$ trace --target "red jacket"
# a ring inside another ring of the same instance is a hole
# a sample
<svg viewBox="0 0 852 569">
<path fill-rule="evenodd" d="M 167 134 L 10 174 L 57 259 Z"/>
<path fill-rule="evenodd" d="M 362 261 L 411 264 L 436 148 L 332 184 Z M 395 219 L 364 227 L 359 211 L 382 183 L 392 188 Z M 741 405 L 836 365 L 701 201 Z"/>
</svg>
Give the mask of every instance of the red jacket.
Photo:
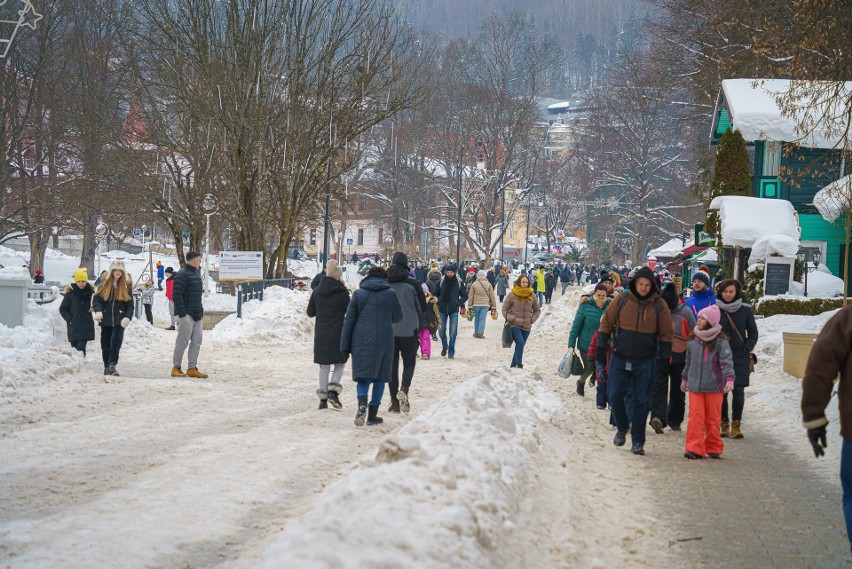
<svg viewBox="0 0 852 569">
<path fill-rule="evenodd" d="M 173 277 L 166 279 L 165 285 L 166 285 L 165 291 L 165 295 L 168 300 L 173 301 L 173 286 L 174 284 Z"/>
</svg>

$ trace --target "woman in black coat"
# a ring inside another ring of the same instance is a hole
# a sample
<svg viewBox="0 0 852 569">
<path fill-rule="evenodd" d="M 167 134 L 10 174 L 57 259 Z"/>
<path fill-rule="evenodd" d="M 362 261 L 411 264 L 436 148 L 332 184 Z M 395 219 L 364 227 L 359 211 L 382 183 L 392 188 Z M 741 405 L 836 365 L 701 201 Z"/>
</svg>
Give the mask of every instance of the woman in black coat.
<svg viewBox="0 0 852 569">
<path fill-rule="evenodd" d="M 391 380 L 395 341 L 393 324 L 399 323 L 404 315 L 396 293 L 387 282 L 387 273 L 383 267 L 372 267 L 353 295 L 346 312 L 340 344 L 341 352 L 353 355 L 353 378 L 357 383 L 358 409 L 355 420 L 356 426 L 363 426 L 367 415 L 367 425 L 374 425 L 384 422 L 377 415 L 386 383 Z M 368 405 L 368 394 L 372 384 L 372 397 Z"/>
<path fill-rule="evenodd" d="M 93 297 L 92 305 L 94 312 L 94 320 L 98 322 L 101 328 L 101 342 L 102 356 L 105 368 L 104 375 L 119 376 L 116 369 L 125 329 L 129 324 L 133 316 L 134 307 L 132 293 L 123 260 L 117 259 L 112 262 L 108 276 L 101 284 Z"/>
<path fill-rule="evenodd" d="M 330 259 L 326 269 L 326 273 L 312 294 L 307 307 L 307 316 L 316 318 L 314 340 L 314 362 L 320 366 L 318 395 L 320 399 L 319 409 L 327 409 L 329 401 L 336 410 L 343 408 L 338 396 L 342 391 L 341 379 L 348 357 L 340 351 L 340 343 L 344 319 L 350 300 L 349 292 L 341 281 L 342 271 L 336 261 Z M 334 366 L 330 383 L 329 376 L 332 365 Z"/>
<path fill-rule="evenodd" d="M 60 314 L 67 324 L 67 337 L 73 348 L 82 352 L 85 358 L 87 342 L 95 340 L 94 320 L 91 309 L 91 304 L 94 288 L 88 281 L 84 270 L 81 274 L 79 270 L 75 273 L 75 284 L 66 287 L 64 297 L 59 308 Z"/>
<path fill-rule="evenodd" d="M 717 306 L 721 309 L 722 316 L 720 321 L 723 331 L 727 337 L 733 354 L 735 385 L 732 394 L 732 422 L 729 422 L 728 403 L 728 395 L 724 396 L 722 407 L 722 417 L 721 436 L 725 437 L 730 436 L 737 439 L 743 438 L 741 424 L 744 405 L 744 389 L 749 385 L 750 375 L 750 354 L 754 349 L 758 339 L 758 331 L 751 307 L 743 303 L 741 283 L 733 278 L 720 282 L 717 288 Z"/>
</svg>

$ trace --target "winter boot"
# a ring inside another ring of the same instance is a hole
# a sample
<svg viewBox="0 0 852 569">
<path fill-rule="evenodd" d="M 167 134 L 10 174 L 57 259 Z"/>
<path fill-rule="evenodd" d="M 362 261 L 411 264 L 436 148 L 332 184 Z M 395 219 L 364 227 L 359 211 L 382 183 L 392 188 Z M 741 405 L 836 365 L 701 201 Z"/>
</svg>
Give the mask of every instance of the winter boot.
<svg viewBox="0 0 852 569">
<path fill-rule="evenodd" d="M 441 354 L 442 357 L 446 357 L 448 352 L 448 350 L 446 349 L 442 349 Z"/>
<path fill-rule="evenodd" d="M 328 390 L 318 389 L 316 392 L 320 400 L 319 405 L 319 410 L 328 409 Z"/>
<path fill-rule="evenodd" d="M 187 370 L 186 375 L 193 378 L 204 379 L 208 378 L 208 374 L 202 373 L 197 368 L 193 367 Z"/>
<path fill-rule="evenodd" d="M 338 410 L 342 409 L 342 404 L 339 399 L 339 395 L 342 391 L 342 386 L 338 384 L 330 384 L 328 387 L 327 399 L 331 406 Z"/>
<path fill-rule="evenodd" d="M 401 412 L 400 407 L 400 403 L 399 399 L 395 398 L 391 398 L 391 403 L 388 409 L 389 414 L 390 413 L 399 413 Z"/>
<path fill-rule="evenodd" d="M 645 455 L 645 451 L 644 450 L 643 445 L 637 444 L 633 444 L 631 450 L 632 454 L 644 456 Z"/>
<path fill-rule="evenodd" d="M 118 376 L 121 375 L 117 372 L 115 363 L 111 363 L 108 367 L 106 375 Z"/>
<path fill-rule="evenodd" d="M 402 386 L 400 391 L 398 394 L 399 409 L 404 413 L 410 413 L 410 404 L 408 395 L 409 387 L 407 386 Z"/>
<path fill-rule="evenodd" d="M 182 371 L 180 367 L 179 366 L 177 367 L 173 367 L 171 371 L 171 377 L 186 377 L 186 374 Z"/>
<path fill-rule="evenodd" d="M 743 439 L 744 436 L 741 430 L 741 420 L 733 420 L 731 427 L 730 436 L 735 439 Z"/>
<path fill-rule="evenodd" d="M 367 413 L 367 404 L 368 400 L 367 396 L 358 396 L 358 409 L 356 413 L 355 420 L 355 425 L 358 427 L 364 426 Z"/>
<path fill-rule="evenodd" d="M 175 326 L 172 325 L 172 326 L 165 328 L 165 330 L 172 331 L 176 330 Z"/>
<path fill-rule="evenodd" d="M 583 380 L 577 380 L 576 385 L 576 390 L 578 395 L 582 397 L 584 397 L 584 393 L 585 381 Z"/>
<path fill-rule="evenodd" d="M 723 438 L 729 437 L 731 433 L 731 426 L 729 422 L 730 421 L 723 420 L 721 424 L 720 435 Z"/>
<path fill-rule="evenodd" d="M 653 417 L 650 421 L 650 425 L 656 434 L 664 434 L 664 426 L 662 420 L 657 417 Z"/>
<path fill-rule="evenodd" d="M 613 443 L 614 445 L 620 447 L 625 445 L 626 441 L 626 436 L 627 432 L 617 431 Z"/>
<path fill-rule="evenodd" d="M 321 399 L 319 402 L 319 410 L 329 409 L 328 408 L 328 401 L 325 399 Z"/>
<path fill-rule="evenodd" d="M 383 419 L 377 415 L 379 408 L 378 406 L 368 406 L 368 415 L 366 423 L 369 427 L 370 426 L 378 425 L 383 423 Z"/>
<path fill-rule="evenodd" d="M 686 451 L 684 454 L 684 457 L 691 460 L 699 459 L 703 459 L 704 457 L 690 451 Z"/>
</svg>

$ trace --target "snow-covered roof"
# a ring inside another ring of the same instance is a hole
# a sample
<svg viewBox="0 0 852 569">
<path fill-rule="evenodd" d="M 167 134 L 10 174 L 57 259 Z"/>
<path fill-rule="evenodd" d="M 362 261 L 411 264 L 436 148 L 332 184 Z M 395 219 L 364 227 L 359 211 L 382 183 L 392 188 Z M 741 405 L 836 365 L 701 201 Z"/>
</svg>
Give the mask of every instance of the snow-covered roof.
<svg viewBox="0 0 852 569">
<path fill-rule="evenodd" d="M 684 244 L 682 240 L 678 238 L 673 238 L 659 247 L 653 249 L 648 252 L 648 257 L 664 258 L 675 257 L 683 250 Z"/>
<path fill-rule="evenodd" d="M 777 199 L 768 199 L 740 196 L 720 196 L 713 199 L 710 205 L 710 210 L 718 210 L 721 223 L 721 237 L 724 246 L 751 248 L 761 239 L 781 236 L 775 240 L 779 245 L 777 252 L 787 256 L 794 256 L 798 249 L 800 232 L 794 207 L 789 201 Z"/>
<path fill-rule="evenodd" d="M 729 79 L 722 81 L 722 91 L 733 128 L 740 131 L 746 141 L 765 140 L 794 142 L 806 147 L 815 148 L 833 148 L 837 147 L 846 129 L 842 109 L 834 108 L 823 103 L 811 118 L 815 120 L 814 128 L 804 137 L 796 129 L 804 114 L 801 110 L 793 116 L 783 116 L 775 96 L 786 94 L 790 90 L 792 81 L 779 79 Z M 852 81 L 845 82 L 846 98 L 852 96 Z M 803 105 L 808 101 L 802 101 Z"/>
<path fill-rule="evenodd" d="M 566 109 L 570 108 L 570 102 L 568 101 L 564 101 L 558 103 L 552 104 L 548 106 L 548 110 L 559 110 Z"/>
<path fill-rule="evenodd" d="M 839 218 L 845 210 L 849 209 L 852 204 L 852 175 L 848 175 L 833 182 L 818 192 L 814 197 L 813 204 L 822 217 L 827 221 L 833 222 Z"/>
</svg>

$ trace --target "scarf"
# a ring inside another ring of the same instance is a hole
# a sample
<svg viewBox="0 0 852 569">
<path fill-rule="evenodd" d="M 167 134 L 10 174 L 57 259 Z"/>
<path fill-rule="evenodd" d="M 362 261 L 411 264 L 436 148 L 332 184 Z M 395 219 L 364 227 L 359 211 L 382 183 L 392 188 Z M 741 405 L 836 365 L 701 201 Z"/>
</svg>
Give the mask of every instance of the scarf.
<svg viewBox="0 0 852 569">
<path fill-rule="evenodd" d="M 533 293 L 533 288 L 522 288 L 516 285 L 517 286 L 513 286 L 512 290 L 512 294 L 521 299 L 526 299 L 530 297 Z"/>
<path fill-rule="evenodd" d="M 730 313 L 735 313 L 742 307 L 743 303 L 743 299 L 741 297 L 736 299 L 730 303 L 725 303 L 721 298 L 717 299 L 716 303 L 719 308 L 724 311 Z"/>
<path fill-rule="evenodd" d="M 700 340 L 704 342 L 710 342 L 716 339 L 722 331 L 722 328 L 720 324 L 715 325 L 705 330 L 701 330 L 696 326 L 693 331 L 696 337 Z"/>
</svg>

